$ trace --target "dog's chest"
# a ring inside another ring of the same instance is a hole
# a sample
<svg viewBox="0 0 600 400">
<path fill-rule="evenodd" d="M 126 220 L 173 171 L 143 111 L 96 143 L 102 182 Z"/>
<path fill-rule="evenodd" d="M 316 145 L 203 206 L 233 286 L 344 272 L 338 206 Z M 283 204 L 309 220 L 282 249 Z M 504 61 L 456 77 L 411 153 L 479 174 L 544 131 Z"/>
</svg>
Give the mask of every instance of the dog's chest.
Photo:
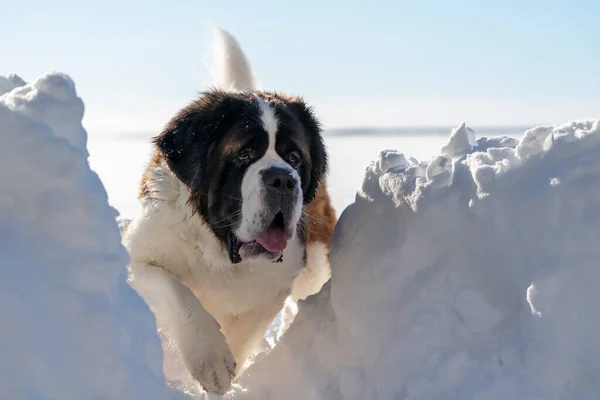
<svg viewBox="0 0 600 400">
<path fill-rule="evenodd" d="M 216 318 L 229 314 L 238 314 L 270 304 L 274 301 L 279 301 L 288 294 L 291 289 L 293 281 L 305 264 L 303 246 L 295 239 L 286 250 L 283 257 L 283 261 L 278 263 L 254 260 L 215 270 L 205 271 L 199 274 L 194 274 L 192 281 L 188 283 L 205 308 Z"/>
</svg>

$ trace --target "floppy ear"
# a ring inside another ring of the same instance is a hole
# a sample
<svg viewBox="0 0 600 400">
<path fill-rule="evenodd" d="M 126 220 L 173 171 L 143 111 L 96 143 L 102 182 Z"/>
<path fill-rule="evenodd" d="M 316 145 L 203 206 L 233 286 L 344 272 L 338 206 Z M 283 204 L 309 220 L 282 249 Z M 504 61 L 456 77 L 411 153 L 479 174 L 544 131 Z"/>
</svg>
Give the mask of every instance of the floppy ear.
<svg viewBox="0 0 600 400">
<path fill-rule="evenodd" d="M 295 112 L 305 129 L 308 136 L 310 149 L 311 163 L 309 182 L 304 194 L 304 204 L 308 204 L 315 198 L 318 187 L 321 181 L 328 172 L 328 159 L 324 142 L 323 142 L 321 126 L 311 107 L 306 104 L 302 98 L 294 98 L 289 103 L 290 108 Z"/>
<path fill-rule="evenodd" d="M 161 134 L 154 138 L 154 142 L 162 154 L 170 169 L 180 181 L 190 188 L 194 188 L 200 183 L 202 174 L 205 168 L 204 162 L 206 158 L 202 153 L 202 139 L 203 133 L 201 124 L 197 122 L 202 119 L 197 114 L 201 112 L 200 110 L 184 109 L 168 123 Z"/>
<path fill-rule="evenodd" d="M 153 139 L 162 154 L 171 170 L 179 180 L 191 189 L 197 189 L 204 181 L 203 177 L 206 172 L 208 157 L 215 143 L 234 123 L 232 116 L 236 111 L 235 104 L 235 99 L 222 92 L 214 90 L 202 94 L 200 98 L 180 111 L 165 127 L 162 133 Z"/>
</svg>

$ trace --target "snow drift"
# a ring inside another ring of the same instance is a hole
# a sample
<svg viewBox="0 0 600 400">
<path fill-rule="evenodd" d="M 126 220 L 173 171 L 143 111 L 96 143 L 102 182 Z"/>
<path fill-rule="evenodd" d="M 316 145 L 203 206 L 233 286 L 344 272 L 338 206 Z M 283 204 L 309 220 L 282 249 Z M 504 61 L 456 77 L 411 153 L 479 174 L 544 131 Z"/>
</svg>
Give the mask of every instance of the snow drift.
<svg viewBox="0 0 600 400">
<path fill-rule="evenodd" d="M 455 130 L 439 155 L 424 163 L 395 151 L 383 151 L 368 168 L 356 200 L 341 216 L 332 243 L 332 278 L 319 293 L 301 302 L 296 320 L 271 352 L 262 354 L 245 373 L 229 397 L 253 399 L 593 399 L 600 392 L 599 295 L 600 268 L 600 120 L 586 120 L 528 130 L 520 140 L 503 137 L 476 140 L 475 133 L 463 124 Z M 87 164 L 86 133 L 81 124 L 83 106 L 69 77 L 53 73 L 27 84 L 17 76 L 0 77 L 0 235 L 0 317 L 4 324 L 0 336 L 0 399 L 168 398 L 162 371 L 161 346 L 152 313 L 126 282 L 127 255 L 121 244 L 114 210 L 108 206 L 104 187 Z"/>
<path fill-rule="evenodd" d="M 161 367 L 161 350 L 153 316 L 144 303 L 126 281 L 127 254 L 121 243 L 114 210 L 107 204 L 107 195 L 97 175 L 90 170 L 87 162 L 86 133 L 81 124 L 84 109 L 83 102 L 77 96 L 74 84 L 68 76 L 54 73 L 27 84 L 17 76 L 0 77 L 0 206 L 0 318 L 3 328 L 0 332 L 0 399 L 165 399 L 167 395 Z"/>
<path fill-rule="evenodd" d="M 332 243 L 332 278 L 322 291 L 302 302 L 295 322 L 272 351 L 258 360 L 239 381 L 247 399 L 593 399 L 600 393 L 600 342 L 596 339 L 600 326 L 600 261 L 600 120 L 585 120 L 552 127 L 547 125 L 527 131 L 521 139 L 495 138 L 475 140 L 475 133 L 463 124 L 454 131 L 439 156 L 421 163 L 396 151 L 385 151 L 367 168 L 363 185 L 354 202 L 341 216 Z"/>
</svg>

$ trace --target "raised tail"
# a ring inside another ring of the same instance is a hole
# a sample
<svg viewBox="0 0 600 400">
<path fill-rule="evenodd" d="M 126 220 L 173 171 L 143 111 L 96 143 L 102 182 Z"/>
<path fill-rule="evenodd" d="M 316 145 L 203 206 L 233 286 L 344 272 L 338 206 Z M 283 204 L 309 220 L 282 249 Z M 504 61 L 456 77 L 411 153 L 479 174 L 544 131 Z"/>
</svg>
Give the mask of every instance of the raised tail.
<svg viewBox="0 0 600 400">
<path fill-rule="evenodd" d="M 227 31 L 215 25 L 213 29 L 214 66 L 215 70 L 213 74 L 213 85 L 218 88 L 230 90 L 243 91 L 255 90 L 257 88 L 250 65 L 244 53 L 236 39 Z"/>
</svg>

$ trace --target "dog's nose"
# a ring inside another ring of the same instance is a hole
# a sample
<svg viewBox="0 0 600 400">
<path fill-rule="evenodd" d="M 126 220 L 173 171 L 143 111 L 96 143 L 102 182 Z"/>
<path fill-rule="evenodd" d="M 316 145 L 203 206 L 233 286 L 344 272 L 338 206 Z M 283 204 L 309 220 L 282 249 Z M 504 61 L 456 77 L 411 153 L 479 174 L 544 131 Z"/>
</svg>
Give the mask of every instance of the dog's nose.
<svg viewBox="0 0 600 400">
<path fill-rule="evenodd" d="M 273 167 L 262 171 L 262 176 L 265 187 L 269 190 L 285 195 L 291 194 L 294 190 L 296 188 L 297 182 L 296 178 L 292 176 L 289 170 L 282 168 L 277 167 Z"/>
</svg>

